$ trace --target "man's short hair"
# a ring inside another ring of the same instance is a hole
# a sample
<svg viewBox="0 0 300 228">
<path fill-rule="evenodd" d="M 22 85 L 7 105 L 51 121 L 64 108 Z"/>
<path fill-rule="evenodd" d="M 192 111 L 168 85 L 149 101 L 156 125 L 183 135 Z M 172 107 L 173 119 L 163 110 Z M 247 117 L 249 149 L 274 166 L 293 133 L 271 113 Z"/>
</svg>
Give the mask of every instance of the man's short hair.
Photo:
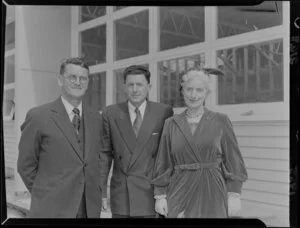
<svg viewBox="0 0 300 228">
<path fill-rule="evenodd" d="M 132 65 L 128 67 L 124 70 L 123 75 L 124 79 L 124 83 L 126 83 L 127 76 L 130 74 L 136 75 L 139 74 L 143 74 L 145 77 L 149 85 L 150 81 L 150 79 L 151 75 L 149 70 L 144 66 L 140 65 Z"/>
<path fill-rule="evenodd" d="M 82 58 L 76 57 L 69 57 L 71 58 L 67 58 L 63 60 L 62 61 L 60 68 L 60 74 L 62 75 L 64 73 L 66 65 L 69 64 L 79 65 L 80 66 L 88 70 L 89 73 L 89 66 L 84 62 Z"/>
</svg>

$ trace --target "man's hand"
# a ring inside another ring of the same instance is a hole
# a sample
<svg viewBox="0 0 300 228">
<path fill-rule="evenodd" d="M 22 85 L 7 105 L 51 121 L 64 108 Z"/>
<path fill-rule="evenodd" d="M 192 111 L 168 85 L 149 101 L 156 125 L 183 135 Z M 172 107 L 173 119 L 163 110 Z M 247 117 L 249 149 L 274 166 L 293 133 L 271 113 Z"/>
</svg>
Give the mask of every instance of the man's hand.
<svg viewBox="0 0 300 228">
<path fill-rule="evenodd" d="M 107 205 L 107 198 L 102 198 L 102 210 L 106 211 L 108 206 Z"/>
<path fill-rule="evenodd" d="M 155 211 L 160 214 L 165 216 L 166 218 L 168 214 L 168 209 L 167 202 L 166 198 L 162 198 L 160 199 L 156 199 L 155 206 Z"/>
</svg>

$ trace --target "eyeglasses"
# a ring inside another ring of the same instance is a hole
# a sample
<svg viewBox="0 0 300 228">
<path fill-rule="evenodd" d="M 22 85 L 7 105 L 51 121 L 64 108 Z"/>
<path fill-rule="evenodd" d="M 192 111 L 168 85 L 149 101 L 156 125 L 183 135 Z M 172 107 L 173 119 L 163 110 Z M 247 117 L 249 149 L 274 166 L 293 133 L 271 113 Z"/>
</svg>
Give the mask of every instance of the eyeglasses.
<svg viewBox="0 0 300 228">
<path fill-rule="evenodd" d="M 71 83 L 75 83 L 77 80 L 78 77 L 81 84 L 87 83 L 89 79 L 88 77 L 80 76 L 73 75 L 69 75 L 64 78 L 68 79 Z"/>
</svg>

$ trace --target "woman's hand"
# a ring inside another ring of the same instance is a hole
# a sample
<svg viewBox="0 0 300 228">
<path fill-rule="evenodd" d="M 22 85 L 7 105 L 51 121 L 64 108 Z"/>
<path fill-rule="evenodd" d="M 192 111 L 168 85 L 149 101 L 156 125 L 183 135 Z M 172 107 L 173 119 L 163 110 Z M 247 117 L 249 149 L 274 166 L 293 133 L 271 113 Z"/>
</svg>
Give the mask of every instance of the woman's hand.
<svg viewBox="0 0 300 228">
<path fill-rule="evenodd" d="M 155 211 L 160 214 L 165 216 L 166 218 L 168 214 L 168 209 L 167 202 L 166 198 L 162 198 L 160 199 L 156 199 L 155 206 Z"/>
<path fill-rule="evenodd" d="M 106 211 L 108 207 L 107 202 L 107 198 L 102 198 L 102 208 L 105 212 Z"/>
<path fill-rule="evenodd" d="M 237 193 L 228 193 L 228 213 L 229 217 L 236 216 L 239 212 L 241 210 L 241 206 L 240 195 Z"/>
</svg>

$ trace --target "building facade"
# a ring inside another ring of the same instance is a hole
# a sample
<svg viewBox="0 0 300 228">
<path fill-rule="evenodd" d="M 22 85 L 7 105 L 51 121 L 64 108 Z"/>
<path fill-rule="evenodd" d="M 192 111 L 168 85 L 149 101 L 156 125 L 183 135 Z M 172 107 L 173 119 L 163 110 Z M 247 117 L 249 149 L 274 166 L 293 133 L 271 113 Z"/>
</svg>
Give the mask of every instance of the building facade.
<svg viewBox="0 0 300 228">
<path fill-rule="evenodd" d="M 16 6 L 8 8 L 6 30 L 4 105 L 4 129 L 6 174 L 15 177 L 16 192 L 26 190 L 16 171 L 17 147 L 20 136 L 20 127 L 28 110 L 33 107 L 50 101 L 56 98 L 59 92 L 56 77 L 59 71 L 60 61 L 67 56 L 82 56 L 90 66 L 91 78 L 87 95 L 88 101 L 100 111 L 107 105 L 123 101 L 125 97 L 122 91 L 122 72 L 125 67 L 134 64 L 141 64 L 147 66 L 151 73 L 152 89 L 149 96 L 150 100 L 171 104 L 176 113 L 183 111 L 184 105 L 178 89 L 180 78 L 189 68 L 208 66 L 221 69 L 226 73 L 225 77 L 219 78 L 211 76 L 213 91 L 206 104 L 210 109 L 225 113 L 230 117 L 247 167 L 249 178 L 243 187 L 242 202 L 244 206 L 253 209 L 253 216 L 257 208 L 276 213 L 289 214 L 289 44 L 290 2 L 267 1 L 257 6 L 191 7 L 165 7 L 75 6 Z M 247 216 L 252 216 L 250 211 Z"/>
</svg>

